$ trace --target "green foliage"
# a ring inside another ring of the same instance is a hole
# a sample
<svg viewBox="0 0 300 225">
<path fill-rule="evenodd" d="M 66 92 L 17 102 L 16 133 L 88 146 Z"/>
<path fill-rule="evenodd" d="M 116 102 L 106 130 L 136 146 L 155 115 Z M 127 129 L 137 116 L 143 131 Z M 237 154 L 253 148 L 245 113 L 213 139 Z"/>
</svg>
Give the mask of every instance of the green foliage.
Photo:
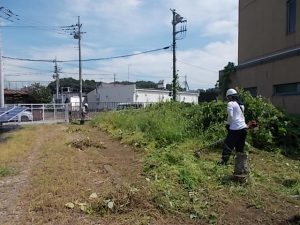
<svg viewBox="0 0 300 225">
<path fill-rule="evenodd" d="M 230 62 L 228 62 L 228 63 L 224 68 L 223 72 L 218 81 L 216 85 L 220 90 L 223 98 L 224 97 L 225 97 L 226 92 L 229 87 L 229 85 L 231 81 L 230 76 L 237 71 L 236 70 L 234 63 Z"/>
<path fill-rule="evenodd" d="M 151 81 L 136 81 L 136 88 L 157 88 L 157 83 L 155 83 Z"/>
<path fill-rule="evenodd" d="M 194 158 L 194 151 L 225 137 L 226 133 L 224 122 L 227 116 L 226 109 L 227 102 L 216 102 L 202 103 L 198 105 L 171 102 L 161 103 L 142 109 L 102 113 L 91 121 L 92 125 L 104 127 L 125 142 L 137 147 L 142 147 L 147 155 L 144 164 L 144 174 L 151 190 L 151 201 L 162 211 L 189 215 L 193 219 L 201 219 L 207 223 L 214 224 L 220 222 L 215 202 L 230 194 L 232 198 L 248 198 L 258 208 L 263 207 L 263 202 L 260 193 L 263 185 L 257 185 L 255 181 L 264 182 L 265 186 L 270 186 L 267 191 L 275 189 L 277 194 L 282 193 L 289 195 L 298 195 L 299 191 L 298 173 L 286 176 L 284 182 L 278 178 L 277 170 L 286 175 L 286 164 L 279 168 L 282 159 L 274 166 L 273 173 L 274 178 L 270 178 L 269 171 L 265 166 L 274 163 L 272 158 L 269 163 L 255 159 L 255 164 L 251 165 L 253 182 L 248 186 L 241 186 L 235 183 L 230 179 L 233 168 L 218 166 L 216 162 L 220 159 L 220 152 L 212 151 L 210 149 L 202 150 L 200 159 Z M 246 92 L 240 91 L 246 105 L 246 120 L 258 119 L 259 129 L 254 132 L 249 132 L 248 143 L 257 147 L 271 151 L 276 151 L 280 147 L 289 146 L 294 152 L 299 151 L 293 146 L 298 146 L 300 142 L 294 143 L 291 138 L 299 137 L 299 126 L 280 111 L 261 98 L 254 98 Z M 291 163 L 289 167 L 294 166 L 296 172 L 299 168 Z M 293 126 L 294 132 L 289 128 Z M 260 163 L 259 169 L 255 168 Z M 259 154 L 267 154 L 265 151 Z M 294 136 L 290 136 L 292 131 Z"/>
<path fill-rule="evenodd" d="M 217 99 L 220 93 L 219 94 L 220 90 L 217 88 L 212 88 L 205 90 L 201 89 L 197 90 L 200 92 L 198 99 L 198 102 L 208 102 L 213 101 Z"/>
<path fill-rule="evenodd" d="M 77 80 L 73 78 L 69 77 L 71 78 L 65 78 L 59 79 L 60 88 L 61 87 L 70 87 L 74 90 L 72 91 L 78 91 L 79 93 L 79 80 Z M 82 91 L 87 93 L 95 89 L 96 87 L 96 82 L 93 80 L 83 80 L 82 85 Z M 52 81 L 54 82 L 49 83 L 48 87 L 51 91 L 52 94 L 56 93 L 56 81 Z"/>
<path fill-rule="evenodd" d="M 255 119 L 259 125 L 259 129 L 254 132 L 250 132 L 251 144 L 255 147 L 262 149 L 269 150 L 273 150 L 279 147 L 283 149 L 285 154 L 300 154 L 300 126 L 299 119 L 288 116 L 283 112 L 281 111 L 261 97 L 252 97 L 249 92 L 241 90 L 239 92 L 245 104 L 246 109 L 245 114 L 246 122 Z"/>
<path fill-rule="evenodd" d="M 28 98 L 29 102 L 34 103 L 50 103 L 52 100 L 52 96 L 50 90 L 46 87 L 42 86 L 38 83 L 34 83 L 36 84 L 32 84 L 28 89 Z"/>
<path fill-rule="evenodd" d="M 15 169 L 11 168 L 7 168 L 5 167 L 1 168 L 0 166 L 0 177 L 10 176 L 11 175 L 15 174 Z"/>
<path fill-rule="evenodd" d="M 221 101 L 206 102 L 197 105 L 174 102 L 160 103 L 145 109 L 124 111 L 115 113 L 102 117 L 102 120 L 109 120 L 104 122 L 120 129 L 124 132 L 138 132 L 142 133 L 147 141 L 155 142 L 156 147 L 164 147 L 176 143 L 180 143 L 192 138 L 197 138 L 205 143 L 209 143 L 226 136 L 226 132 L 224 126 L 227 116 L 226 109 L 226 103 Z M 257 148 L 270 151 L 276 151 L 281 147 L 286 154 L 300 154 L 300 126 L 299 119 L 289 117 L 272 105 L 268 103 L 261 97 L 253 97 L 247 92 L 241 90 L 240 92 L 246 108 L 245 113 L 246 122 L 252 120 L 257 120 L 259 127 L 258 129 L 249 131 L 247 142 Z"/>
</svg>

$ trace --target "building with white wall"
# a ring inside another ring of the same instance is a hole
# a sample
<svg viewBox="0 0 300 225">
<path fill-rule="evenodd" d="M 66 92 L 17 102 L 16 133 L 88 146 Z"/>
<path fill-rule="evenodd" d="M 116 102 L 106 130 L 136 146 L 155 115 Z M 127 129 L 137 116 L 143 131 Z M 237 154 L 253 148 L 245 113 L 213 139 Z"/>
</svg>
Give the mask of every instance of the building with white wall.
<svg viewBox="0 0 300 225">
<path fill-rule="evenodd" d="M 163 89 L 137 89 L 135 84 L 126 85 L 120 84 L 115 84 L 101 83 L 96 89 L 87 94 L 87 99 L 89 108 L 93 110 L 112 109 L 116 108 L 119 103 L 142 103 L 145 105 L 153 103 L 162 102 L 171 100 L 170 91 Z M 197 92 L 187 91 L 189 92 L 177 92 L 177 100 L 183 102 L 189 103 L 193 103 L 198 104 L 198 99 L 199 93 Z"/>
</svg>

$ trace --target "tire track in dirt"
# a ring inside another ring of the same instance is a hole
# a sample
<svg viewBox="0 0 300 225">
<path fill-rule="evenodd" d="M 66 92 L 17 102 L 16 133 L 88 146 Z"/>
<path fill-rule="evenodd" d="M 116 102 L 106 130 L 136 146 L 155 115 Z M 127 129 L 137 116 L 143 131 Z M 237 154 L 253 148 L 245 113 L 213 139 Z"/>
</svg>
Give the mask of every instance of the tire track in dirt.
<svg viewBox="0 0 300 225">
<path fill-rule="evenodd" d="M 4 178 L 4 179 L 0 180 L 0 225 L 6 225 L 18 224 L 18 218 L 22 215 L 23 211 L 22 203 L 19 200 L 22 194 L 22 190 L 25 190 L 29 184 L 28 180 L 30 173 L 31 169 L 35 164 L 38 157 L 39 151 L 45 141 L 53 138 L 57 133 L 52 131 L 51 133 L 47 132 L 47 135 L 41 135 L 45 132 L 46 128 L 45 126 L 40 126 L 35 128 L 38 129 L 37 133 L 41 134 L 34 141 L 33 147 L 26 159 L 22 160 L 23 164 L 20 166 L 19 171 L 20 171 L 17 175 Z"/>
</svg>

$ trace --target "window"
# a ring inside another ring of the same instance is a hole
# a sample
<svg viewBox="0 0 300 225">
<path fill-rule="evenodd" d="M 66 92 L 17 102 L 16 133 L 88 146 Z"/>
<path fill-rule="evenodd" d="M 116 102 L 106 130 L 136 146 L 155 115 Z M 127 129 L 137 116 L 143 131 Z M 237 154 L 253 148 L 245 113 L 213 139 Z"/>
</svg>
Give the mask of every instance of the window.
<svg viewBox="0 0 300 225">
<path fill-rule="evenodd" d="M 289 83 L 291 84 L 286 84 L 274 85 L 274 95 L 300 95 L 300 83 Z"/>
<path fill-rule="evenodd" d="M 258 96 L 257 95 L 257 87 L 247 87 L 249 88 L 244 88 L 244 90 L 250 92 L 250 94 L 254 97 Z"/>
<path fill-rule="evenodd" d="M 296 0 L 288 0 L 287 3 L 287 33 L 294 33 L 296 30 Z"/>
</svg>

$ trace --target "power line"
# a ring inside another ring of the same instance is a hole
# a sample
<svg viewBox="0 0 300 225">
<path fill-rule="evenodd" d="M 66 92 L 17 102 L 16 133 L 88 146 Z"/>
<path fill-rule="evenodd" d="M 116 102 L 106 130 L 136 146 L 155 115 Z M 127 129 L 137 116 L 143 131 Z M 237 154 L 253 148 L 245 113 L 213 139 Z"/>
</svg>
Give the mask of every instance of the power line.
<svg viewBox="0 0 300 225">
<path fill-rule="evenodd" d="M 145 54 L 158 51 L 169 49 L 172 46 L 168 46 L 160 48 L 157 49 L 149 50 L 137 53 L 122 55 L 118 56 L 106 57 L 100 58 L 82 59 L 81 61 L 87 62 L 90 61 L 99 61 L 115 59 L 121 58 L 125 58 L 138 55 Z M 38 62 L 44 62 L 53 63 L 53 59 L 38 59 L 20 58 L 14 57 L 2 56 L 2 58 L 13 60 L 23 61 Z M 57 62 L 63 63 L 68 62 L 78 62 L 78 60 L 57 60 Z"/>
<path fill-rule="evenodd" d="M 105 75 L 113 75 L 113 73 L 84 73 L 84 75 L 93 76 L 99 76 L 102 75 L 100 76 Z M 60 73 L 74 75 L 78 75 L 78 71 L 77 73 L 75 72 L 62 72 Z"/>
<path fill-rule="evenodd" d="M 198 68 L 202 70 L 204 70 L 215 73 L 218 72 L 207 68 L 195 65 L 188 63 L 185 62 L 178 59 L 176 60 L 184 64 L 194 67 Z"/>
<path fill-rule="evenodd" d="M 48 70 L 36 68 L 24 66 L 19 65 L 6 64 L 4 64 L 4 69 L 6 66 L 7 65 L 10 67 L 13 66 L 13 67 L 17 67 L 27 69 L 39 71 L 46 72 L 52 72 L 50 73 L 54 72 L 52 70 Z"/>
<path fill-rule="evenodd" d="M 3 19 L 11 22 L 15 22 L 16 20 L 20 20 L 19 17 L 20 16 L 14 13 L 9 9 L 5 7 L 1 6 L 0 7 L 0 18 L 2 18 Z"/>
</svg>

